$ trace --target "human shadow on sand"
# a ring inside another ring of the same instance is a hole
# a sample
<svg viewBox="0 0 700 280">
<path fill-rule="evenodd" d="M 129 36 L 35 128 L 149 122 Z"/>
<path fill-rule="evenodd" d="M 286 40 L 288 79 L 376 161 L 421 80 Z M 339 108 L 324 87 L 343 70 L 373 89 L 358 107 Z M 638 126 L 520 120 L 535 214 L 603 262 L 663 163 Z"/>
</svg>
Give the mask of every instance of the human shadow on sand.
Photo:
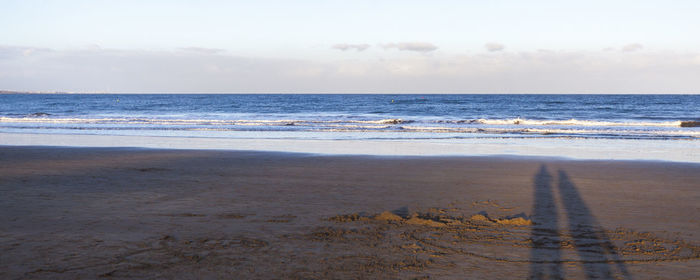
<svg viewBox="0 0 700 280">
<path fill-rule="evenodd" d="M 566 172 L 559 170 L 556 190 L 553 185 L 554 181 L 546 166 L 542 165 L 539 171 L 534 177 L 534 199 L 532 220 L 534 224 L 531 230 L 530 238 L 532 242 L 532 247 L 530 251 L 530 279 L 562 279 L 567 278 L 563 269 L 564 264 L 577 264 L 584 272 L 586 279 L 608 279 L 615 278 L 629 279 L 629 273 L 617 253 L 615 247 L 592 213 L 580 194 L 577 187 L 571 180 Z M 557 192 L 562 210 L 561 215 L 556 202 Z M 568 232 L 564 232 L 559 226 L 567 223 Z M 566 255 L 566 250 L 575 250 L 577 258 L 572 254 Z M 559 221 L 560 216 L 566 216 L 566 221 Z"/>
</svg>

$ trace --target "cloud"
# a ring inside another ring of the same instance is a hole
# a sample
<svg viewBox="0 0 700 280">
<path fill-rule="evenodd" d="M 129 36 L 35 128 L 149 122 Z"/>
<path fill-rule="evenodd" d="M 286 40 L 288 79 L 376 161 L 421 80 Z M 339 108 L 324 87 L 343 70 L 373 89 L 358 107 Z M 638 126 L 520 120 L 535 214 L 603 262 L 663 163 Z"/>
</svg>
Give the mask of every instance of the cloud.
<svg viewBox="0 0 700 280">
<path fill-rule="evenodd" d="M 19 57 L 27 57 L 37 55 L 53 51 L 51 49 L 43 48 L 24 47 L 16 46 L 4 46 L 0 45 L 0 59 L 11 59 Z"/>
<path fill-rule="evenodd" d="M 623 46 L 622 51 L 625 52 L 632 52 L 640 50 L 643 48 L 643 45 L 642 45 L 638 43 L 632 43 L 634 44 L 630 44 Z"/>
<path fill-rule="evenodd" d="M 503 50 L 505 47 L 504 45 L 499 43 L 489 42 L 484 45 L 486 49 L 490 52 L 494 52 Z"/>
<path fill-rule="evenodd" d="M 422 52 L 424 53 L 433 51 L 439 48 L 431 43 L 425 42 L 401 42 L 399 43 L 392 43 L 381 45 L 386 49 L 395 48 L 402 51 L 409 51 Z"/>
<path fill-rule="evenodd" d="M 493 52 L 469 55 L 407 56 L 380 59 L 373 57 L 338 60 L 308 59 L 289 59 L 237 56 L 229 53 L 181 51 L 106 49 L 86 49 L 56 50 L 25 47 L 0 46 L 0 87 L 9 90 L 88 92 L 133 92 L 156 93 L 170 92 L 235 93 L 346 93 L 350 92 L 395 93 L 490 93 L 696 93 L 700 85 L 700 52 L 638 52 L 628 53 L 597 51 L 564 51 L 550 50 L 519 52 Z M 25 55 L 27 50 L 32 50 L 30 55 Z"/>
<path fill-rule="evenodd" d="M 184 48 L 180 48 L 180 50 L 188 52 L 202 53 L 205 54 L 217 54 L 225 52 L 225 50 L 224 49 L 212 48 L 192 47 L 188 47 Z"/>
<path fill-rule="evenodd" d="M 371 46 L 368 44 L 349 44 L 344 43 L 340 44 L 336 44 L 331 47 L 335 49 L 343 51 L 351 50 L 353 49 L 359 52 L 363 51 L 369 48 Z"/>
</svg>

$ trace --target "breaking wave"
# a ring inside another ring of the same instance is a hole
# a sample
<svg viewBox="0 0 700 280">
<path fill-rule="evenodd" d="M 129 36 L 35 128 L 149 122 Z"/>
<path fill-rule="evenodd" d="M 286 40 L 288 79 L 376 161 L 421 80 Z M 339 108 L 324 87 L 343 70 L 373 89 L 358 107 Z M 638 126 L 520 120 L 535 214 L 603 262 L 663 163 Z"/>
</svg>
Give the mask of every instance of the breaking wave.
<svg viewBox="0 0 700 280">
<path fill-rule="evenodd" d="M 519 125 L 542 126 L 550 126 L 554 125 L 561 126 L 639 126 L 662 127 L 681 127 L 685 124 L 689 128 L 690 124 L 694 123 L 700 126 L 700 122 L 688 121 L 650 122 L 623 122 L 584 120 L 571 119 L 567 120 L 533 120 L 518 118 L 514 119 L 485 119 L 463 120 L 440 120 L 435 123 L 474 124 L 506 125 Z"/>
<path fill-rule="evenodd" d="M 700 139 L 700 121 L 665 121 L 653 122 L 582 120 L 573 119 L 565 120 L 535 120 L 519 118 L 509 119 L 436 120 L 432 119 L 420 119 L 412 120 L 397 118 L 375 119 L 357 116 L 344 116 L 306 117 L 307 119 L 216 119 L 182 118 L 176 119 L 139 117 L 127 118 L 102 117 L 100 118 L 60 117 L 44 113 L 34 113 L 29 115 L 0 117 L 0 129 L 26 130 L 39 130 L 46 131 L 47 129 L 117 131 L 131 130 L 148 131 L 217 131 L 289 131 L 334 132 L 374 132 L 480 134 L 509 135 L 535 135 L 557 137 L 565 136 L 586 137 L 694 139 Z M 358 133 L 356 137 L 364 137 Z"/>
<path fill-rule="evenodd" d="M 238 125 L 288 125 L 310 123 L 318 124 L 347 123 L 372 124 L 382 124 L 391 125 L 415 123 L 421 121 L 399 119 L 401 118 L 372 120 L 348 120 L 344 119 L 326 120 L 305 120 L 283 119 L 276 120 L 244 119 L 237 120 L 215 119 L 172 119 L 150 118 L 50 118 L 48 113 L 34 113 L 24 117 L 0 117 L 0 123 L 89 123 L 154 124 L 172 124 L 176 125 L 185 124 Z M 483 119 L 461 120 L 437 120 L 424 122 L 439 124 L 470 124 L 503 125 L 544 126 L 624 126 L 647 127 L 700 127 L 700 121 L 688 121 L 642 122 L 579 120 L 575 119 L 563 120 L 536 120 L 515 118 L 513 119 Z"/>
</svg>

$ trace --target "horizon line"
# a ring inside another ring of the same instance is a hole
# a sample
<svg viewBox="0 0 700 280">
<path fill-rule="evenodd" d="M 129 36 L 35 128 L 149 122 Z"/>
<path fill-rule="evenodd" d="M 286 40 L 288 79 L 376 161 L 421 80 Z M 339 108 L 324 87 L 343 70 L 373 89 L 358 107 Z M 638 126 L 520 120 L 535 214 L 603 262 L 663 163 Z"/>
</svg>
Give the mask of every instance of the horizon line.
<svg viewBox="0 0 700 280">
<path fill-rule="evenodd" d="M 560 95 L 699 95 L 700 91 L 693 93 L 655 93 L 623 92 L 601 92 L 597 93 L 583 92 L 570 92 L 556 93 L 534 92 L 101 92 L 97 91 L 91 92 L 51 91 L 28 91 L 0 90 L 0 95 L 25 94 L 64 94 L 68 95 L 73 94 L 77 95 L 88 94 L 103 94 L 107 95 L 112 94 L 169 95 L 185 94 L 217 95 L 215 94 L 230 95 L 274 94 L 281 95 L 287 94 L 292 95 L 332 95 L 336 94 L 357 95 L 389 95 L 393 94 L 398 95 L 492 95 Z"/>
</svg>

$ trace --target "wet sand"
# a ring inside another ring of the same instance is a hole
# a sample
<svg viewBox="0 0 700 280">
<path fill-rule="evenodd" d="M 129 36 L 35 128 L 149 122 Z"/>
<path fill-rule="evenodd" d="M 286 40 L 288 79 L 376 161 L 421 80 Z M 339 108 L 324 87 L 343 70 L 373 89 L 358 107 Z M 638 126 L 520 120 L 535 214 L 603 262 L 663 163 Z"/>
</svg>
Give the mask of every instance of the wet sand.
<svg viewBox="0 0 700 280">
<path fill-rule="evenodd" d="M 151 278 L 182 279 L 202 278 L 277 279 L 407 279 L 416 278 L 451 279 L 596 279 L 700 279 L 700 164 L 620 161 L 573 161 L 547 158 L 330 156 L 255 152 L 80 148 L 12 147 L 0 148 L 0 279 Z"/>
</svg>

